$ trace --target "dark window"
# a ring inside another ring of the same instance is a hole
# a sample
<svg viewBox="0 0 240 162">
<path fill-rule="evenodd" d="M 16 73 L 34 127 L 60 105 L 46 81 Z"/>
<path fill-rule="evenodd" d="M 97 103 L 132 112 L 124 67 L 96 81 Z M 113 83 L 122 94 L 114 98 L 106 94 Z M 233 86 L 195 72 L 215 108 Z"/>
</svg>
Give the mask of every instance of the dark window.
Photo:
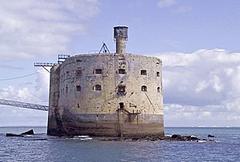
<svg viewBox="0 0 240 162">
<path fill-rule="evenodd" d="M 119 74 L 126 74 L 126 73 L 125 69 L 119 69 Z"/>
<path fill-rule="evenodd" d="M 66 95 L 68 92 L 68 86 L 66 86 Z"/>
<path fill-rule="evenodd" d="M 81 105 L 77 104 L 77 107 L 80 108 L 80 106 Z"/>
<path fill-rule="evenodd" d="M 81 91 L 81 86 L 79 85 L 77 85 L 76 88 L 77 91 Z"/>
<path fill-rule="evenodd" d="M 160 92 L 160 87 L 157 87 L 157 92 Z"/>
<path fill-rule="evenodd" d="M 160 72 L 158 72 L 156 74 L 158 78 L 160 76 Z"/>
<path fill-rule="evenodd" d="M 125 94 L 126 86 L 122 85 L 120 85 L 118 86 L 118 90 L 117 94 L 121 95 L 125 95 L 126 93 Z"/>
<path fill-rule="evenodd" d="M 141 70 L 141 75 L 147 75 L 147 71 L 145 70 Z"/>
<path fill-rule="evenodd" d="M 76 77 L 80 77 L 82 74 L 82 70 L 76 70 Z"/>
<path fill-rule="evenodd" d="M 122 101 L 120 104 L 119 102 L 120 109 L 124 109 L 124 103 Z"/>
<path fill-rule="evenodd" d="M 141 89 L 141 91 L 147 91 L 147 87 L 146 86 L 142 86 Z"/>
<path fill-rule="evenodd" d="M 102 69 L 95 69 L 95 74 L 102 74 Z"/>
<path fill-rule="evenodd" d="M 101 91 L 102 90 L 101 85 L 97 84 L 96 86 L 95 84 L 95 90 L 97 91 Z"/>
<path fill-rule="evenodd" d="M 76 62 L 82 62 L 82 60 L 77 59 Z"/>
<path fill-rule="evenodd" d="M 67 79 L 70 78 L 70 72 L 68 71 L 66 71 L 66 77 Z"/>
</svg>

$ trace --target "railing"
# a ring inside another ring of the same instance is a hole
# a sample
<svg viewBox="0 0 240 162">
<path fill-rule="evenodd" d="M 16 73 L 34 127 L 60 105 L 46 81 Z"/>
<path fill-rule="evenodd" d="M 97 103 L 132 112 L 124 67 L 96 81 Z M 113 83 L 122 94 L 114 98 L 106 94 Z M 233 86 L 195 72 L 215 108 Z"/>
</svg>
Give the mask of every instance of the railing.
<svg viewBox="0 0 240 162">
<path fill-rule="evenodd" d="M 44 111 L 48 111 L 48 106 L 36 104 L 22 102 L 10 100 L 0 99 L 0 105 L 5 105 L 17 107 L 29 109 L 32 109 Z"/>
</svg>

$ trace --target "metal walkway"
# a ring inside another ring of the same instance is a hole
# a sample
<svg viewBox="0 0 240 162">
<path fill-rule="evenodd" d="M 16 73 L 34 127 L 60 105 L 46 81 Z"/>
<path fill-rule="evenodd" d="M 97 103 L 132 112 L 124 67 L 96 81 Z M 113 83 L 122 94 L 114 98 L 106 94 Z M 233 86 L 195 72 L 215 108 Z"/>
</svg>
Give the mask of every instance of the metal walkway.
<svg viewBox="0 0 240 162">
<path fill-rule="evenodd" d="M 0 99 L 0 105 L 5 105 L 17 107 L 29 109 L 33 109 L 37 110 L 48 111 L 48 106 L 36 104 L 22 102 L 10 100 Z"/>
</svg>

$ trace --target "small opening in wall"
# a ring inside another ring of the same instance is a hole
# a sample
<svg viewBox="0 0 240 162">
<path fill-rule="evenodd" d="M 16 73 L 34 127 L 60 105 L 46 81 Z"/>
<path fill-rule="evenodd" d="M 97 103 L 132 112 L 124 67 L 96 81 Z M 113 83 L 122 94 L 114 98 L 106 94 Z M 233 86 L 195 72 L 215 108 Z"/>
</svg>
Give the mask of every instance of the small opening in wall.
<svg viewBox="0 0 240 162">
<path fill-rule="evenodd" d="M 97 84 L 98 85 L 95 85 L 94 89 L 97 91 L 101 91 L 102 89 L 101 85 Z"/>
<path fill-rule="evenodd" d="M 70 78 L 70 72 L 68 71 L 66 71 L 66 77 L 67 79 Z"/>
<path fill-rule="evenodd" d="M 120 109 L 124 109 L 124 104 L 125 103 L 121 102 L 119 104 Z"/>
<path fill-rule="evenodd" d="M 141 91 L 145 91 L 146 93 L 147 89 L 147 86 L 142 86 L 141 89 Z"/>
<path fill-rule="evenodd" d="M 147 71 L 145 70 L 141 70 L 141 75 L 147 75 Z"/>
<path fill-rule="evenodd" d="M 157 87 L 157 92 L 160 92 L 160 87 Z"/>
<path fill-rule="evenodd" d="M 80 77 L 82 74 L 82 70 L 76 70 L 76 77 Z"/>
<path fill-rule="evenodd" d="M 66 95 L 68 92 L 68 86 L 66 86 Z"/>
<path fill-rule="evenodd" d="M 76 62 L 82 62 L 82 60 L 78 59 L 77 58 Z"/>
<path fill-rule="evenodd" d="M 118 72 L 119 70 L 119 74 L 126 74 L 126 70 L 124 69 L 119 69 Z"/>
<path fill-rule="evenodd" d="M 118 86 L 118 90 L 117 94 L 120 95 L 125 95 L 126 93 L 126 86 L 124 85 L 120 85 Z"/>
<path fill-rule="evenodd" d="M 81 86 L 79 85 L 76 86 L 76 91 L 81 91 Z"/>
<path fill-rule="evenodd" d="M 80 108 L 80 106 L 81 105 L 77 104 L 77 107 Z"/>
<path fill-rule="evenodd" d="M 95 74 L 102 74 L 102 69 L 95 69 Z"/>
<path fill-rule="evenodd" d="M 158 78 L 160 76 L 160 72 L 157 72 L 156 75 Z"/>
</svg>

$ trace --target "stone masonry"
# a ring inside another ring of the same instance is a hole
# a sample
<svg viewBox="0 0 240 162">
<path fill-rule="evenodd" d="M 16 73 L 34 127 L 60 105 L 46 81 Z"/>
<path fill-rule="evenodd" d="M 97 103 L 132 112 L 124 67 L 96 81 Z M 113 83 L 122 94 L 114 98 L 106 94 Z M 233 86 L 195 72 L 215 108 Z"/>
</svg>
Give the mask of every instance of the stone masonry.
<svg viewBox="0 0 240 162">
<path fill-rule="evenodd" d="M 68 58 L 61 64 L 56 65 L 51 68 L 50 85 L 50 96 L 48 122 L 48 134 L 57 136 L 66 135 L 80 135 L 103 136 L 139 137 L 146 136 L 164 136 L 163 109 L 162 76 L 162 63 L 160 59 L 153 57 L 149 57 L 125 53 L 125 49 L 123 49 L 124 53 L 98 54 L 86 54 L 76 55 Z"/>
</svg>

